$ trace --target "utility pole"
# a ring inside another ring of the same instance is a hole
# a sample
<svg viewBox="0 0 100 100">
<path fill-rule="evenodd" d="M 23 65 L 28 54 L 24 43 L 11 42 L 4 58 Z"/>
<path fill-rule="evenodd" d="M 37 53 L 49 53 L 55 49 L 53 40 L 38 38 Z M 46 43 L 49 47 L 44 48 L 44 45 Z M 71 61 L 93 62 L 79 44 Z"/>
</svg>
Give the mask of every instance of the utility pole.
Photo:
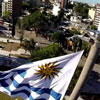
<svg viewBox="0 0 100 100">
<path fill-rule="evenodd" d="M 87 59 L 82 71 L 80 76 L 74 89 L 72 92 L 72 93 L 69 98 L 69 100 L 77 100 L 77 99 L 79 96 L 84 84 L 85 84 L 86 81 L 89 75 L 92 70 L 95 63 L 97 57 L 100 51 L 100 42 L 97 42 L 92 46 Z"/>
</svg>

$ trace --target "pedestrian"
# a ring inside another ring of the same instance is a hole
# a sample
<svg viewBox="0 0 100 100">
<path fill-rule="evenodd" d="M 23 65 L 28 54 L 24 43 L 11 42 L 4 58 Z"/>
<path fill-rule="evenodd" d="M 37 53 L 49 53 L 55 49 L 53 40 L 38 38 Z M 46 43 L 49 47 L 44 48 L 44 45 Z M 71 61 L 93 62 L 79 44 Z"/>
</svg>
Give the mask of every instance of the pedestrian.
<svg viewBox="0 0 100 100">
<path fill-rule="evenodd" d="M 73 50 L 73 42 L 71 38 L 68 42 L 68 50 Z"/>
</svg>

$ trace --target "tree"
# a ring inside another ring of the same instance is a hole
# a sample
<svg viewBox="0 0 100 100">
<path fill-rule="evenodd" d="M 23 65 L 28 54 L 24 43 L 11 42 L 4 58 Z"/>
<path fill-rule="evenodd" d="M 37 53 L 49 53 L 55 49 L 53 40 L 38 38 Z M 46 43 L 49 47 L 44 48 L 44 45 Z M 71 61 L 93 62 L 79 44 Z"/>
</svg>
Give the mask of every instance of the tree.
<svg viewBox="0 0 100 100">
<path fill-rule="evenodd" d="M 20 35 L 19 40 L 20 38 L 20 44 L 21 44 L 24 38 L 24 30 L 22 29 L 20 29 Z"/>
<path fill-rule="evenodd" d="M 65 41 L 65 36 L 62 32 L 58 31 L 59 32 L 56 32 L 52 34 L 51 33 L 51 38 L 54 42 L 63 44 Z"/>
<path fill-rule="evenodd" d="M 91 25 L 90 29 L 91 28 L 93 30 L 97 30 L 97 27 L 95 25 Z"/>
<path fill-rule="evenodd" d="M 24 18 L 24 22 L 23 20 L 25 28 L 30 29 L 30 28 L 34 28 L 34 29 L 37 35 L 38 34 L 42 34 L 45 30 L 46 26 L 45 28 L 47 20 L 46 19 L 45 15 L 40 12 L 41 11 L 37 11 L 28 16 Z"/>
<path fill-rule="evenodd" d="M 9 21 L 11 17 L 11 12 L 9 11 L 5 11 L 3 14 L 3 19 L 7 21 Z"/>
<path fill-rule="evenodd" d="M 82 16 L 82 18 L 88 18 L 88 14 L 89 6 L 87 4 L 77 3 L 76 5 L 75 3 L 74 10 L 77 16 Z"/>
<path fill-rule="evenodd" d="M 80 35 L 80 32 L 78 30 L 74 29 L 69 31 L 74 35 Z"/>
<path fill-rule="evenodd" d="M 37 34 L 40 33 L 38 34 L 43 34 L 41 33 L 45 31 L 46 22 L 47 22 L 45 15 L 38 11 L 36 11 L 36 12 L 32 14 L 31 19 L 32 25 L 34 28 Z"/>
<path fill-rule="evenodd" d="M 81 14 L 83 18 L 88 18 L 88 13 L 89 7 L 87 6 L 83 6 L 83 9 L 81 10 Z"/>
<path fill-rule="evenodd" d="M 30 3 L 26 1 L 24 1 L 23 0 L 22 5 L 23 10 L 29 9 L 30 7 Z"/>
<path fill-rule="evenodd" d="M 60 23 L 61 21 L 64 17 L 65 13 L 64 15 L 64 10 L 62 8 L 58 13 L 58 18 Z"/>
<path fill-rule="evenodd" d="M 23 19 L 23 24 L 24 28 L 29 30 L 31 27 L 30 16 L 31 15 L 27 16 Z"/>
<path fill-rule="evenodd" d="M 35 61 L 36 60 L 40 60 L 48 58 L 50 58 L 58 56 L 65 54 L 64 53 L 62 46 L 59 44 L 53 44 L 44 48 L 42 48 L 38 50 L 32 52 L 30 59 Z"/>
<path fill-rule="evenodd" d="M 35 43 L 33 39 L 32 38 L 28 41 L 29 40 L 24 40 L 22 44 L 22 47 L 26 50 L 27 50 L 31 53 L 32 53 L 35 47 Z"/>
<path fill-rule="evenodd" d="M 19 18 L 18 20 L 17 18 L 17 24 L 19 29 L 25 28 L 24 27 L 23 18 Z"/>
</svg>

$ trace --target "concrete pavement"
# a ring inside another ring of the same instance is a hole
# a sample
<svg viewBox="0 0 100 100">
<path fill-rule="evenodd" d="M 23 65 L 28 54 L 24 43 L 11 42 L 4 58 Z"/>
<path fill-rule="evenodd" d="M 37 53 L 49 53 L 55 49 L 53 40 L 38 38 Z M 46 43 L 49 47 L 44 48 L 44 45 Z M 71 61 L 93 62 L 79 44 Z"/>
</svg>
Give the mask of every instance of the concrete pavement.
<svg viewBox="0 0 100 100">
<path fill-rule="evenodd" d="M 7 43 L 7 41 L 14 43 L 20 43 L 20 41 L 19 40 L 15 40 L 7 38 L 0 38 L 0 42 L 3 42 Z"/>
<path fill-rule="evenodd" d="M 14 54 L 18 54 L 19 55 L 24 54 L 28 54 L 29 56 L 29 52 L 24 51 L 26 50 L 20 49 L 17 51 L 10 51 L 12 52 L 1 50 L 0 48 L 0 65 L 3 65 L 13 67 L 17 67 L 21 65 L 29 62 L 29 61 L 25 59 L 12 56 L 10 56 L 8 55 Z M 8 62 L 11 62 L 9 65 Z"/>
<path fill-rule="evenodd" d="M 3 66 L 1 65 L 6 66 L 13 67 L 11 68 L 17 67 L 26 63 L 29 63 L 29 61 L 25 59 L 21 58 L 19 58 L 12 56 L 9 57 L 9 56 L 0 55 L 0 65 Z"/>
</svg>

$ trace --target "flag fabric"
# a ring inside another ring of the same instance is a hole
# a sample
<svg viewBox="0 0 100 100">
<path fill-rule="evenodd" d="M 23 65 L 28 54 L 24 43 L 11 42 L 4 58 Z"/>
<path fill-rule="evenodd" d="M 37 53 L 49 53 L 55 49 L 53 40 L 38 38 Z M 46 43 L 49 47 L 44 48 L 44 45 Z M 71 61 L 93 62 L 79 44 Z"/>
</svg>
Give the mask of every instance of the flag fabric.
<svg viewBox="0 0 100 100">
<path fill-rule="evenodd" d="M 0 91 L 11 96 L 11 97 L 15 97 L 19 96 L 24 100 L 62 100 L 64 96 L 69 84 L 80 59 L 83 53 L 83 51 L 81 51 L 79 52 L 70 54 L 58 57 L 47 59 L 42 60 L 33 62 L 28 64 L 23 65 L 16 68 L 8 71 L 0 72 Z"/>
</svg>

